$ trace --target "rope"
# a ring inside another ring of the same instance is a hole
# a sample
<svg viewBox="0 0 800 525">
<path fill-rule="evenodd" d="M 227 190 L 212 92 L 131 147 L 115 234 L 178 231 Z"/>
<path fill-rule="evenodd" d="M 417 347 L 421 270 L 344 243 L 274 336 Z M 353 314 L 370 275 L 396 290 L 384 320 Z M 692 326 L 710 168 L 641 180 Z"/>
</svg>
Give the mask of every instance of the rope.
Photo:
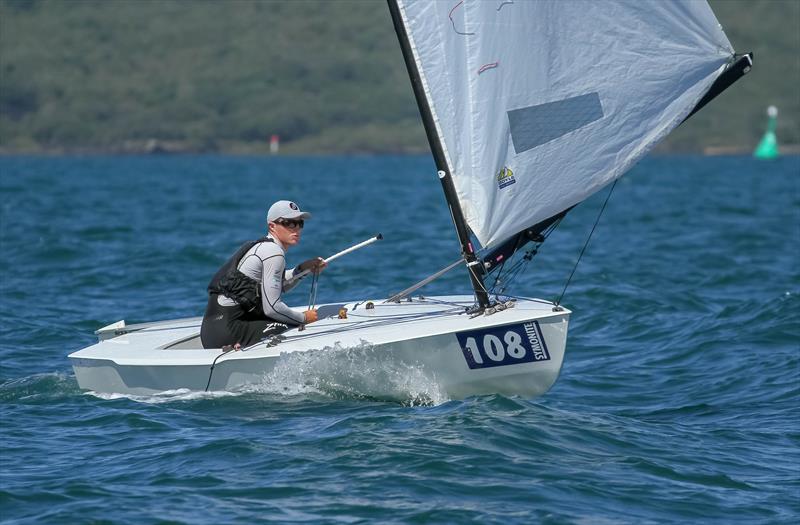
<svg viewBox="0 0 800 525">
<path fill-rule="evenodd" d="M 509 287 L 527 264 L 538 251 L 538 247 L 534 248 L 534 249 L 527 251 L 523 257 L 514 263 L 509 269 L 505 278 L 505 283 L 502 282 L 499 273 L 497 277 L 495 286 L 500 285 L 499 290 L 495 293 L 502 294 Z M 500 270 L 501 272 L 503 270 L 502 266 Z"/>
<path fill-rule="evenodd" d="M 208 391 L 212 377 L 213 371 L 218 359 L 224 355 L 228 353 L 228 351 L 224 351 L 215 357 L 210 368 L 208 380 L 205 389 L 206 393 Z"/>
<path fill-rule="evenodd" d="M 397 316 L 389 316 L 380 318 L 376 318 L 364 316 L 364 321 L 351 322 L 347 325 L 342 327 L 338 327 L 315 333 L 300 333 L 296 335 L 292 335 L 284 336 L 283 341 L 296 341 L 326 335 L 341 333 L 359 329 L 363 327 L 372 327 L 381 326 L 389 324 L 400 324 L 414 321 L 428 317 L 454 315 L 460 315 L 464 313 L 463 307 L 455 308 L 454 309 Z M 348 314 L 352 317 L 362 317 L 356 315 Z M 243 350 L 248 350 L 253 347 L 249 347 Z"/>
<path fill-rule="evenodd" d="M 426 297 L 420 296 L 420 299 L 424 299 L 425 302 L 429 302 L 435 304 L 441 304 L 463 309 L 467 310 L 468 308 L 459 303 L 453 301 L 449 301 L 435 298 L 436 297 Z"/>
<path fill-rule="evenodd" d="M 312 281 L 309 298 L 309 303 L 308 310 L 313 309 L 316 301 L 317 287 L 319 275 L 318 273 L 313 273 Z"/>
<path fill-rule="evenodd" d="M 545 305 L 551 306 L 554 304 L 549 301 L 522 296 L 507 294 L 503 293 L 498 295 L 498 298 L 503 296 L 506 300 L 510 299 L 523 300 L 538 303 Z"/>
<path fill-rule="evenodd" d="M 563 219 L 563 217 L 555 221 L 541 232 L 542 238 L 541 242 L 534 242 L 534 246 L 525 252 L 524 256 L 520 259 L 515 260 L 506 272 L 506 274 L 502 275 L 505 270 L 506 263 L 515 258 L 520 251 L 515 252 L 508 260 L 504 260 L 499 269 L 494 281 L 492 288 L 492 292 L 498 295 L 503 294 L 532 259 L 537 254 L 539 249 L 546 240 L 553 232 Z M 495 290 L 499 285 L 499 289 L 496 293 Z M 505 283 L 502 282 L 505 278 Z"/>
<path fill-rule="evenodd" d="M 346 332 L 358 329 L 365 326 L 368 327 L 381 326 L 387 324 L 399 324 L 413 321 L 425 318 L 439 316 L 460 315 L 464 313 L 466 308 L 461 304 L 442 301 L 433 301 L 426 297 L 422 302 L 430 302 L 436 304 L 440 303 L 453 308 L 448 309 L 425 312 L 396 315 L 389 315 L 377 317 L 370 315 L 366 315 L 362 316 L 355 313 L 348 313 L 349 318 L 359 318 L 364 320 L 351 322 L 344 326 L 340 327 L 333 327 L 330 329 L 314 333 L 297 332 L 292 335 L 283 335 L 281 341 L 294 341 L 332 334 Z M 263 343 L 262 341 L 241 350 L 247 351 Z M 385 308 L 389 306 L 405 306 L 390 303 L 380 307 Z"/>
<path fill-rule="evenodd" d="M 584 253 L 604 211 L 616 185 L 618 179 L 616 179 L 612 185 L 589 234 L 587 238 L 576 262 L 565 284 L 560 296 L 553 304 L 557 307 L 560 305 L 564 295 L 570 282 Z"/>
</svg>

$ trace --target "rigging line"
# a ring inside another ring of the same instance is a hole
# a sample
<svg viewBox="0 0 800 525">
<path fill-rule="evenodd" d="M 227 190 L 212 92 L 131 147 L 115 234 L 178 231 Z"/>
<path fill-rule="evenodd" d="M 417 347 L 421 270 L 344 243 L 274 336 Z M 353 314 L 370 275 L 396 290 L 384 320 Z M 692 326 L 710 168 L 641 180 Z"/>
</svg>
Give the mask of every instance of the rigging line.
<svg viewBox="0 0 800 525">
<path fill-rule="evenodd" d="M 505 260 L 501 264 L 492 287 L 493 292 L 498 285 L 501 285 L 499 293 L 503 293 L 512 283 L 531 259 L 538 254 L 538 251 L 546 240 L 552 234 L 563 219 L 563 216 L 556 220 L 544 229 L 540 234 L 542 238 L 541 242 L 534 242 L 534 246 L 525 252 L 523 258 L 515 261 L 506 272 L 505 276 L 501 275 L 505 269 L 506 263 L 515 258 L 520 251 L 515 251 L 509 259 Z M 501 284 L 504 278 L 506 284 Z"/>
<path fill-rule="evenodd" d="M 592 228 L 587 238 L 576 262 L 558 299 L 554 302 L 555 306 L 559 306 L 581 259 L 588 245 L 593 233 L 595 230 L 610 198 L 619 179 L 615 179 L 603 204 L 600 210 Z"/>
<path fill-rule="evenodd" d="M 423 300 L 435 304 L 439 304 L 451 306 L 456 307 L 460 309 L 469 309 L 465 306 L 456 302 L 443 300 L 429 297 L 418 296 Z"/>
<path fill-rule="evenodd" d="M 149 333 L 153 332 L 174 330 L 192 328 L 197 328 L 201 327 L 201 324 L 191 324 L 193 325 L 177 326 L 166 326 L 162 328 L 152 327 L 146 327 L 129 329 L 128 327 L 124 327 L 115 329 L 115 335 L 123 335 L 135 332 L 144 332 Z M 105 333 L 110 333 L 111 330 L 107 331 L 102 332 Z"/>
<path fill-rule="evenodd" d="M 427 312 L 423 312 L 401 315 L 394 315 L 378 317 L 364 316 L 353 315 L 363 320 L 347 323 L 345 326 L 335 327 L 329 330 L 306 334 L 299 334 L 285 336 L 286 340 L 293 340 L 331 333 L 337 333 L 341 331 L 346 331 L 359 328 L 363 325 L 372 326 L 382 325 L 388 323 L 401 323 L 408 322 L 428 317 L 455 315 L 459 315 L 463 313 L 464 307 L 460 305 L 458 307 L 447 309 Z"/>
<path fill-rule="evenodd" d="M 386 324 L 398 324 L 410 322 L 428 317 L 458 315 L 464 314 L 466 307 L 460 304 L 446 302 L 442 304 L 454 306 L 452 308 L 426 312 L 396 315 L 390 315 L 378 317 L 364 316 L 350 313 L 350 317 L 356 317 L 363 320 L 349 322 L 345 326 L 335 327 L 328 330 L 311 333 L 302 333 L 298 332 L 292 335 L 275 334 L 281 336 L 283 341 L 295 341 L 304 339 L 350 331 L 366 327 L 382 326 Z M 271 338 L 267 338 L 240 349 L 242 351 L 247 351 L 255 348 Z"/>
<path fill-rule="evenodd" d="M 537 249 L 533 249 L 526 252 L 527 253 L 508 270 L 504 285 L 501 282 L 500 293 L 503 293 L 508 287 L 512 285 L 514 281 L 530 261 L 537 251 Z"/>
<path fill-rule="evenodd" d="M 364 325 L 368 328 L 375 326 L 381 326 L 385 324 L 399 324 L 413 321 L 427 317 L 458 315 L 463 314 L 467 307 L 462 304 L 455 303 L 441 302 L 453 308 L 432 311 L 397 315 L 386 315 L 378 317 L 368 316 L 364 316 L 357 314 L 350 314 L 351 317 L 357 317 L 363 320 L 350 322 L 343 326 L 330 328 L 330 330 L 320 331 L 313 333 L 303 333 L 297 332 L 293 335 L 288 335 L 276 334 L 281 336 L 283 341 L 294 341 L 359 329 Z M 242 351 L 249 351 L 271 339 L 267 338 L 240 349 Z M 388 306 L 405 306 L 403 305 L 389 304 Z"/>
<path fill-rule="evenodd" d="M 311 286 L 309 298 L 309 303 L 308 310 L 313 309 L 316 298 L 317 287 L 319 275 L 318 273 L 313 273 L 312 281 Z"/>
<path fill-rule="evenodd" d="M 395 315 L 378 317 L 362 316 L 351 316 L 362 319 L 358 321 L 352 321 L 343 326 L 333 328 L 329 330 L 316 332 L 307 334 L 298 334 L 285 336 L 285 339 L 295 339 L 321 335 L 360 328 L 363 325 L 373 326 L 388 323 L 400 323 L 418 319 L 440 315 L 448 315 L 456 313 L 462 313 L 463 307 L 450 309 L 401 315 Z"/>
<path fill-rule="evenodd" d="M 510 286 L 517 277 L 532 259 L 537 255 L 539 250 L 548 237 L 550 236 L 563 219 L 563 217 L 561 217 L 548 226 L 541 234 L 542 238 L 541 242 L 534 242 L 534 246 L 525 252 L 525 255 L 513 266 L 508 271 L 508 277 L 506 277 L 506 283 L 501 289 L 502 292 L 509 286 Z"/>
<path fill-rule="evenodd" d="M 362 320 L 352 324 L 360 323 L 359 324 L 369 323 L 373 321 L 388 322 L 392 322 L 396 321 L 401 322 L 428 317 L 443 316 L 464 313 L 465 307 L 458 305 L 459 306 L 439 310 L 396 315 L 388 315 L 375 317 L 360 315 L 352 315 L 354 317 Z"/>
<path fill-rule="evenodd" d="M 497 296 L 502 296 L 508 299 L 512 299 L 523 300 L 547 305 L 552 306 L 554 303 L 545 300 L 509 294 L 502 293 Z"/>
<path fill-rule="evenodd" d="M 495 289 L 501 282 L 501 276 L 506 264 L 509 260 L 513 259 L 516 254 L 517 253 L 513 253 L 510 258 L 505 258 L 502 262 L 499 268 L 492 285 L 492 292 L 493 294 Z"/>
<path fill-rule="evenodd" d="M 507 273 L 504 277 L 505 281 L 505 285 L 500 277 L 499 273 L 498 275 L 496 285 L 500 285 L 500 294 L 513 283 L 514 279 L 518 276 L 521 271 L 526 265 L 529 259 L 524 256 L 522 259 L 515 261 L 513 265 L 508 269 Z"/>
<path fill-rule="evenodd" d="M 433 312 L 428 312 L 411 316 L 404 318 L 395 317 L 382 319 L 368 319 L 345 326 L 335 328 L 321 332 L 289 336 L 285 336 L 282 341 L 289 342 L 293 342 L 316 337 L 342 333 L 360 329 L 364 327 L 369 328 L 379 327 L 390 324 L 395 325 L 416 321 L 427 317 L 457 315 L 461 315 L 464 313 L 461 307 L 456 310 Z M 248 350 L 256 346 L 254 345 L 244 350 Z M 256 345 L 264 342 L 262 341 Z"/>
<path fill-rule="evenodd" d="M 392 307 L 399 308 L 407 307 L 409 302 L 401 303 L 380 303 L 380 309 Z M 421 295 L 414 299 L 415 302 L 420 301 L 435 303 L 440 302 L 432 299 Z M 457 305 L 461 303 L 454 302 L 445 304 Z M 365 310 L 365 308 L 360 308 L 359 311 Z"/>
<path fill-rule="evenodd" d="M 371 321 L 392 321 L 394 320 L 401 321 L 409 319 L 414 319 L 437 315 L 441 315 L 463 310 L 463 307 L 459 306 L 458 308 L 454 308 L 425 312 L 421 312 L 397 315 L 388 315 L 375 317 L 367 315 L 362 315 L 354 314 L 350 316 L 354 318 L 362 320 L 355 323 L 367 323 Z M 350 324 L 355 324 L 351 322 Z"/>
<path fill-rule="evenodd" d="M 230 351 L 227 351 L 223 350 L 219 355 L 215 357 L 210 368 L 209 375 L 206 387 L 205 388 L 205 392 L 208 392 L 208 388 L 209 388 L 212 377 L 213 371 L 218 359 L 229 352 Z"/>
</svg>

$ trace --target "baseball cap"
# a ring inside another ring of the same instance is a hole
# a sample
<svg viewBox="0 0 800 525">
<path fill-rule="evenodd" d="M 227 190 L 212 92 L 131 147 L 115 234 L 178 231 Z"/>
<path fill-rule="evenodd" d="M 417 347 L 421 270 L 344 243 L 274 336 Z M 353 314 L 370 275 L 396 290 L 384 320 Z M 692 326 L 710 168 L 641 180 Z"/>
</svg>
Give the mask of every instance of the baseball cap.
<svg viewBox="0 0 800 525">
<path fill-rule="evenodd" d="M 269 209 L 267 216 L 267 221 L 272 222 L 280 218 L 293 219 L 301 219 L 306 220 L 311 218 L 311 214 L 307 212 L 303 212 L 298 205 L 291 201 L 285 200 L 275 202 Z"/>
</svg>

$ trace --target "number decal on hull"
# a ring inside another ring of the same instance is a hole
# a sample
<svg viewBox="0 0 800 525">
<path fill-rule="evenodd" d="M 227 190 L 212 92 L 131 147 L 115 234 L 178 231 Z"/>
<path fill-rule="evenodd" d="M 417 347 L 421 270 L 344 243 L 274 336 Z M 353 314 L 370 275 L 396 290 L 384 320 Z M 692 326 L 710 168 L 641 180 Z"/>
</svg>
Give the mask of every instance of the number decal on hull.
<svg viewBox="0 0 800 525">
<path fill-rule="evenodd" d="M 455 333 L 463 354 L 470 369 L 484 368 L 550 360 L 550 356 L 537 321 L 532 321 L 525 323 L 465 332 Z"/>
</svg>

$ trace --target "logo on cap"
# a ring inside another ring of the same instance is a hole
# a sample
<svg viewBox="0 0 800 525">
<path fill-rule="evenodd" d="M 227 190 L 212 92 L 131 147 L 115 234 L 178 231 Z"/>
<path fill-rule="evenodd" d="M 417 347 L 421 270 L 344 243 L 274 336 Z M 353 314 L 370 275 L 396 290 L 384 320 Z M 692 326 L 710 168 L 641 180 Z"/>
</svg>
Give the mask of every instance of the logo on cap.
<svg viewBox="0 0 800 525">
<path fill-rule="evenodd" d="M 299 209 L 297 205 L 295 203 L 291 202 L 289 202 L 289 206 L 292 210 L 296 210 L 295 211 Z"/>
</svg>

